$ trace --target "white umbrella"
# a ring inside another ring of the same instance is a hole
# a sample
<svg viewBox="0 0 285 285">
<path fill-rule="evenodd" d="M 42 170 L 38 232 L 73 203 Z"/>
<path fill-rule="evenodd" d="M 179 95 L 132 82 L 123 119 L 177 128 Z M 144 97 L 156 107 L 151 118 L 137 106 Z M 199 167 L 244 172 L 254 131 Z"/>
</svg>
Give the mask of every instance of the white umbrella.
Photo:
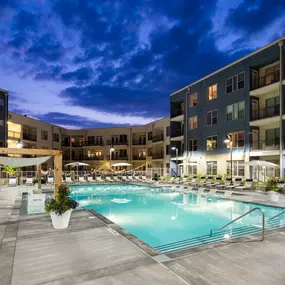
<svg viewBox="0 0 285 285">
<path fill-rule="evenodd" d="M 262 169 L 262 167 L 266 168 L 267 167 L 276 168 L 274 167 L 279 167 L 279 165 L 266 161 L 258 160 L 252 160 L 254 161 L 250 161 L 243 164 L 244 166 L 248 166 L 257 167 L 258 171 L 258 182 L 259 180 L 260 166 Z M 264 178 L 265 180 L 265 176 L 264 174 Z"/>
<path fill-rule="evenodd" d="M 91 166 L 89 164 L 80 162 L 72 162 L 65 165 L 66 166 L 77 167 L 77 178 L 78 176 L 78 167 L 81 166 Z"/>
<path fill-rule="evenodd" d="M 114 164 L 110 165 L 115 167 L 118 166 L 131 166 L 131 164 L 127 163 L 114 163 L 116 164 Z"/>
</svg>

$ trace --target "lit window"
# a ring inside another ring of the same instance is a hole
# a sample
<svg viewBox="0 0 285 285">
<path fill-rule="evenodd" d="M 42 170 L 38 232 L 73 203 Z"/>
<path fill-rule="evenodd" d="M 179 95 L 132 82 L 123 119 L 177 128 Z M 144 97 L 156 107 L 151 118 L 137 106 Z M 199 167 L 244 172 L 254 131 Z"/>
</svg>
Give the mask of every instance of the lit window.
<svg viewBox="0 0 285 285">
<path fill-rule="evenodd" d="M 193 116 L 189 118 L 189 128 L 190 130 L 195 129 L 198 127 L 197 124 L 197 115 L 195 116 Z"/>
<path fill-rule="evenodd" d="M 230 133 L 227 135 L 231 136 L 232 140 L 232 146 L 233 148 L 237 148 L 244 147 L 245 143 L 244 131 L 239 131 L 237 132 Z M 227 148 L 230 148 L 230 143 L 228 143 L 227 146 Z"/>
<path fill-rule="evenodd" d="M 194 107 L 198 104 L 198 93 L 196 92 L 197 93 L 190 94 L 189 97 L 189 108 Z"/>
<path fill-rule="evenodd" d="M 244 161 L 240 160 L 233 160 L 232 163 L 233 176 L 237 176 L 241 177 L 245 176 L 244 163 Z M 230 175 L 231 173 L 231 161 L 227 161 L 227 174 Z"/>
<path fill-rule="evenodd" d="M 217 161 L 208 161 L 206 162 L 207 164 L 207 175 L 217 175 Z"/>
<path fill-rule="evenodd" d="M 208 100 L 212 100 L 217 98 L 217 84 L 213 85 L 208 87 L 208 92 L 207 97 L 208 95 Z"/>
<path fill-rule="evenodd" d="M 218 122 L 218 114 L 217 110 L 214 110 L 207 113 L 207 125 L 211 125 L 219 123 Z"/>
<path fill-rule="evenodd" d="M 211 137 L 207 137 L 206 144 L 206 150 L 208 151 L 217 149 L 217 136 L 209 136 Z"/>
</svg>

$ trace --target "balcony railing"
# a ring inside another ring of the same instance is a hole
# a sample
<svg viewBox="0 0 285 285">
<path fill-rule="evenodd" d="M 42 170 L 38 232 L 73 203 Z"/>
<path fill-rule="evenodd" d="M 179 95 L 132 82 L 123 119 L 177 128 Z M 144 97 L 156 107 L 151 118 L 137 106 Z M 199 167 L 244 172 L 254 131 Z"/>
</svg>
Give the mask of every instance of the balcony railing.
<svg viewBox="0 0 285 285">
<path fill-rule="evenodd" d="M 83 146 L 103 146 L 104 145 L 103 141 L 99 142 L 101 141 L 84 141 Z"/>
<path fill-rule="evenodd" d="M 128 141 L 114 141 L 108 140 L 107 143 L 107 145 L 114 145 L 112 146 L 121 145 L 128 145 Z"/>
<path fill-rule="evenodd" d="M 184 134 L 184 129 L 180 130 L 172 130 L 171 135 L 171 137 L 177 137 L 185 135 Z"/>
<path fill-rule="evenodd" d="M 72 147 L 82 147 L 83 145 L 83 143 L 81 142 L 74 142 L 73 144 L 72 142 Z"/>
<path fill-rule="evenodd" d="M 146 143 L 146 139 L 141 139 L 143 140 L 133 140 L 132 143 L 134 145 L 145 145 Z"/>
<path fill-rule="evenodd" d="M 159 136 L 154 136 L 152 139 L 153 143 L 154 142 L 164 141 L 164 135 L 157 135 Z"/>
<path fill-rule="evenodd" d="M 146 160 L 146 156 L 143 156 L 133 155 L 133 160 Z"/>
<path fill-rule="evenodd" d="M 153 153 L 152 155 L 152 159 L 163 159 L 164 158 L 164 154 L 162 153 Z"/>
<path fill-rule="evenodd" d="M 277 106 L 270 107 L 259 109 L 253 112 L 252 113 L 251 119 L 252 121 L 277 116 L 280 114 L 280 109 L 279 105 L 275 105 Z"/>
<path fill-rule="evenodd" d="M 279 81 L 280 79 L 280 70 L 276 70 L 276 71 L 267 74 L 263 76 L 261 76 L 252 81 L 252 90 L 253 90 L 269 85 Z"/>
<path fill-rule="evenodd" d="M 279 150 L 280 143 L 279 138 L 275 138 L 268 140 L 256 141 L 251 143 L 251 148 L 250 146 L 251 151 L 266 150 Z"/>
<path fill-rule="evenodd" d="M 128 160 L 128 156 L 113 155 L 111 156 L 111 160 Z M 109 156 L 108 154 L 107 159 L 110 160 L 110 155 Z"/>
<path fill-rule="evenodd" d="M 35 135 L 30 134 L 26 133 L 23 133 L 23 140 L 35 141 L 36 143 L 37 139 L 37 136 Z"/>
<path fill-rule="evenodd" d="M 62 140 L 62 147 L 70 147 L 70 142 L 63 142 Z"/>
<path fill-rule="evenodd" d="M 104 156 L 84 156 L 83 160 L 98 160 L 96 161 L 100 160 L 104 160 Z"/>
<path fill-rule="evenodd" d="M 184 109 L 178 109 L 178 110 L 171 112 L 171 118 L 173 118 L 184 114 Z"/>
</svg>

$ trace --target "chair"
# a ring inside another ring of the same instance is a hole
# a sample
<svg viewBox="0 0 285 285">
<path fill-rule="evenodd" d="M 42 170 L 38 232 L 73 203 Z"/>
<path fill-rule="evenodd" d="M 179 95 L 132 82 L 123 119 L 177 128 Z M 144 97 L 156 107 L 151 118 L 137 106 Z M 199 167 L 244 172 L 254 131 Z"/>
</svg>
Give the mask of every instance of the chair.
<svg viewBox="0 0 285 285">
<path fill-rule="evenodd" d="M 222 178 L 220 177 L 216 177 L 216 181 L 214 182 L 209 186 L 214 187 L 215 187 L 219 185 L 222 185 Z"/>
<path fill-rule="evenodd" d="M 222 195 L 216 195 L 219 196 L 221 198 L 226 198 L 231 196 L 233 192 L 234 191 L 227 190 L 226 189 Z"/>
<path fill-rule="evenodd" d="M 132 176 L 128 176 L 127 178 L 128 180 L 133 182 L 134 180 Z"/>
<path fill-rule="evenodd" d="M 230 185 L 231 185 L 231 178 L 226 178 L 225 183 L 223 184 L 218 185 L 217 187 L 218 189 L 222 189 Z"/>
<path fill-rule="evenodd" d="M 204 176 L 202 176 L 200 180 L 197 184 L 199 186 L 203 186 L 204 185 L 206 181 L 206 177 Z"/>
<path fill-rule="evenodd" d="M 90 182 L 95 182 L 97 180 L 94 180 L 92 176 L 87 176 L 87 181 Z"/>
<path fill-rule="evenodd" d="M 213 181 L 213 176 L 209 176 L 208 175 L 207 180 L 204 184 L 204 186 L 209 187 L 212 185 Z"/>
<path fill-rule="evenodd" d="M 25 185 L 29 186 L 33 186 L 33 177 L 27 177 L 26 180 Z"/>
<path fill-rule="evenodd" d="M 178 184 L 185 184 L 183 183 L 187 182 L 188 176 L 185 176 L 181 179 L 183 180 L 179 180 L 174 183 Z"/>
<path fill-rule="evenodd" d="M 125 182 L 129 182 L 130 181 L 126 178 L 128 177 L 124 175 L 124 177 L 123 175 L 121 179 Z"/>
<path fill-rule="evenodd" d="M 29 190 L 28 193 L 28 205 L 43 205 L 45 204 L 45 200 L 46 196 L 45 194 L 34 194 L 33 190 Z"/>
<path fill-rule="evenodd" d="M 9 179 L 8 186 L 16 186 L 17 184 L 17 180 L 16 176 L 10 176 Z"/>
<path fill-rule="evenodd" d="M 101 183 L 105 183 L 105 181 L 101 178 L 103 177 L 100 176 L 96 177 L 96 180 Z"/>
<path fill-rule="evenodd" d="M 121 180 L 117 177 L 119 176 L 113 176 L 113 180 L 116 182 L 121 182 Z"/>
<path fill-rule="evenodd" d="M 114 181 L 110 176 L 106 176 L 106 181 L 110 182 L 114 182 Z"/>
<path fill-rule="evenodd" d="M 203 193 L 205 189 L 206 188 L 198 188 L 197 193 L 198 194 L 203 194 Z"/>
<path fill-rule="evenodd" d="M 253 182 L 253 179 L 246 179 L 245 184 L 242 186 L 235 187 L 235 189 L 242 190 L 248 189 L 250 190 L 252 186 Z M 281 187 L 277 185 L 277 186 L 281 188 Z"/>
<path fill-rule="evenodd" d="M 140 180 L 139 176 L 133 176 L 134 181 L 139 182 L 140 182 Z"/>
<path fill-rule="evenodd" d="M 85 176 L 79 176 L 79 182 L 85 183 L 86 181 L 84 177 Z"/>
<path fill-rule="evenodd" d="M 54 183 L 54 177 L 52 176 L 48 176 L 47 183 L 52 184 Z"/>
<path fill-rule="evenodd" d="M 70 176 L 67 176 L 65 182 L 68 183 L 72 183 L 73 182 Z"/>
<path fill-rule="evenodd" d="M 227 189 L 233 189 L 237 187 L 242 186 L 241 184 L 242 182 L 242 178 L 235 178 L 234 184 L 233 185 L 229 185 L 224 188 Z"/>
<path fill-rule="evenodd" d="M 171 183 L 175 182 L 176 177 L 172 177 L 166 182 L 169 184 L 173 184 Z"/>
<path fill-rule="evenodd" d="M 209 189 L 211 190 L 207 193 L 204 193 L 204 195 L 209 196 L 215 196 L 215 195 L 217 191 L 217 189 Z"/>
</svg>

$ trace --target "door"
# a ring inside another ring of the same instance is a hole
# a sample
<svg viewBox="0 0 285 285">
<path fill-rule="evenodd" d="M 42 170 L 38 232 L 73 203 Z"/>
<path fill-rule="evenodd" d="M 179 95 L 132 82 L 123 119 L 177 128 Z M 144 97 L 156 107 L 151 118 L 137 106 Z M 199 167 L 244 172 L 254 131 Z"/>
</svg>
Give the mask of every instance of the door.
<svg viewBox="0 0 285 285">
<path fill-rule="evenodd" d="M 256 70 L 252 69 L 252 90 L 253 90 L 259 87 L 259 72 Z"/>
<path fill-rule="evenodd" d="M 257 129 L 253 129 L 252 132 L 252 150 L 256 150 L 260 149 L 259 144 L 259 130 Z"/>
<path fill-rule="evenodd" d="M 258 100 L 254 99 L 252 99 L 252 104 L 251 102 L 252 108 L 252 119 L 255 120 L 259 119 L 259 113 L 258 108 L 259 110 L 259 104 Z"/>
</svg>

